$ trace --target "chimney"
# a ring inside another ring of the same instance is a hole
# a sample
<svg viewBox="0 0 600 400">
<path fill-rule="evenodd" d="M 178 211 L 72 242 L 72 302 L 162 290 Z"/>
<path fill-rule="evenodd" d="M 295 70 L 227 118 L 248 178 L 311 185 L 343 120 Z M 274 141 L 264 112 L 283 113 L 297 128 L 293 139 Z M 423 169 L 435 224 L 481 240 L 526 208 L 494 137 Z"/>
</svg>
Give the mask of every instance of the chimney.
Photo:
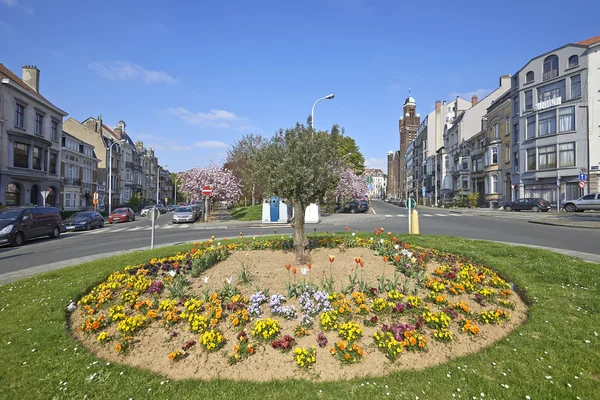
<svg viewBox="0 0 600 400">
<path fill-rule="evenodd" d="M 116 126 L 118 127 L 114 128 L 114 132 L 116 136 L 120 139 L 122 139 L 122 128 L 120 126 Z"/>
<path fill-rule="evenodd" d="M 435 105 L 435 110 L 438 111 L 441 109 L 441 102 L 440 100 L 436 100 Z"/>
<path fill-rule="evenodd" d="M 22 79 L 30 88 L 39 93 L 39 79 L 40 73 L 39 69 L 35 66 L 22 66 Z"/>
<path fill-rule="evenodd" d="M 472 106 L 476 105 L 478 102 L 478 96 L 474 95 L 473 95 L 471 100 Z"/>
</svg>

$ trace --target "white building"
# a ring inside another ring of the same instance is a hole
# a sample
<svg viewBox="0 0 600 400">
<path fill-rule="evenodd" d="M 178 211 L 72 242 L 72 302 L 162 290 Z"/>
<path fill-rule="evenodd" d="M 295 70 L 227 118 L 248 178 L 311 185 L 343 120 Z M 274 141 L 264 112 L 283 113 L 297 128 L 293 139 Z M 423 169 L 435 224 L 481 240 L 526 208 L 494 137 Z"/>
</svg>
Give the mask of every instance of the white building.
<svg viewBox="0 0 600 400">
<path fill-rule="evenodd" d="M 600 192 L 600 36 L 597 36 L 581 43 L 590 46 L 587 51 L 588 67 L 588 86 L 590 89 L 588 93 L 589 137 L 589 193 L 596 193 Z"/>
<path fill-rule="evenodd" d="M 0 204 L 11 206 L 16 206 L 28 204 L 43 205 L 42 191 L 50 191 L 45 204 L 60 206 L 60 171 L 62 127 L 62 119 L 68 114 L 54 105 L 39 93 L 40 79 L 40 71 L 34 66 L 26 66 L 22 68 L 22 79 L 18 77 L 2 64 L 0 64 Z"/>
<path fill-rule="evenodd" d="M 364 175 L 369 178 L 368 183 L 372 186 L 368 190 L 368 194 L 369 198 L 374 199 L 381 199 L 385 198 L 387 191 L 387 177 L 381 169 L 365 169 Z"/>
<path fill-rule="evenodd" d="M 97 189 L 97 168 L 99 160 L 96 158 L 93 146 L 63 131 L 62 144 L 62 157 L 61 164 L 62 186 L 62 204 L 65 210 L 80 210 L 93 209 L 93 202 L 94 194 Z"/>
</svg>

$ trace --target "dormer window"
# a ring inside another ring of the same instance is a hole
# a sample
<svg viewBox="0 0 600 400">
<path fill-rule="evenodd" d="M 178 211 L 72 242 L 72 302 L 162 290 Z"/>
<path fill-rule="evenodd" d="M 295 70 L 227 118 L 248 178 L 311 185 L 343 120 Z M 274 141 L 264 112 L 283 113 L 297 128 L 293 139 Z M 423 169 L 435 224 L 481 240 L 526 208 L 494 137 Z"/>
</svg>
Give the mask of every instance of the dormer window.
<svg viewBox="0 0 600 400">
<path fill-rule="evenodd" d="M 545 81 L 554 78 L 558 76 L 558 63 L 559 59 L 556 55 L 552 55 L 547 57 L 544 61 L 543 70 L 543 80 Z"/>
<path fill-rule="evenodd" d="M 528 71 L 526 75 L 526 83 L 529 83 L 534 81 L 534 72 L 532 71 Z"/>
<path fill-rule="evenodd" d="M 574 55 L 570 57 L 568 61 L 568 67 L 571 68 L 575 67 L 579 65 L 579 57 L 576 55 Z"/>
</svg>

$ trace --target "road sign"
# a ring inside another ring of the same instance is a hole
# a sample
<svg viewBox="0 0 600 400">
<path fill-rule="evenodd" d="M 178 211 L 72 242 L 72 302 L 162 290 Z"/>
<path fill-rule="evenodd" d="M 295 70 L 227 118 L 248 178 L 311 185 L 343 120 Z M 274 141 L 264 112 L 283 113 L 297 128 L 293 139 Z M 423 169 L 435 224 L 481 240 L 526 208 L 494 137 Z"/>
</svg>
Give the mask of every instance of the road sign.
<svg viewBox="0 0 600 400">
<path fill-rule="evenodd" d="M 210 196 L 212 193 L 212 189 L 209 185 L 205 185 L 202 190 L 202 194 L 205 196 Z"/>
<path fill-rule="evenodd" d="M 372 186 L 373 188 L 372 183 L 369 183 L 368 185 L 368 189 L 369 191 L 372 190 Z"/>
<path fill-rule="evenodd" d="M 148 218 L 155 220 L 159 218 L 160 216 L 160 211 L 155 207 L 154 207 L 150 209 L 149 210 L 147 214 Z"/>
<path fill-rule="evenodd" d="M 587 179 L 587 175 L 583 173 L 580 173 L 579 176 L 579 180 L 582 181 L 586 181 Z"/>
<path fill-rule="evenodd" d="M 409 205 L 408 203 L 410 203 L 410 208 L 413 209 L 415 208 L 416 204 L 415 200 L 411 198 L 407 200 L 407 206 Z"/>
<path fill-rule="evenodd" d="M 586 186 L 586 182 L 584 181 L 580 181 L 579 184 L 579 188 L 584 189 Z"/>
<path fill-rule="evenodd" d="M 422 197 L 425 197 L 426 193 L 426 188 L 424 185 L 422 188 Z"/>
<path fill-rule="evenodd" d="M 373 183 L 373 177 L 371 176 L 367 176 L 366 178 L 366 182 L 369 183 Z"/>
</svg>

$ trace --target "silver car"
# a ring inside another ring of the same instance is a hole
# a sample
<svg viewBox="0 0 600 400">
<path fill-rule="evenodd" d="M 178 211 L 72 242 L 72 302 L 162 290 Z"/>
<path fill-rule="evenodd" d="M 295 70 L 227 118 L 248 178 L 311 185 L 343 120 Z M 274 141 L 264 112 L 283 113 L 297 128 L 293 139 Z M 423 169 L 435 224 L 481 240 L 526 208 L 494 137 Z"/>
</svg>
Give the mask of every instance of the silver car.
<svg viewBox="0 0 600 400">
<path fill-rule="evenodd" d="M 596 193 L 597 194 L 589 194 L 582 197 L 576 200 L 570 200 L 566 202 L 562 205 L 566 212 L 574 212 L 578 211 L 582 212 L 588 210 L 593 210 L 600 211 L 600 194 Z"/>
<path fill-rule="evenodd" d="M 193 209 L 189 206 L 181 206 L 176 208 L 175 212 L 173 213 L 172 222 L 174 224 L 185 222 L 195 222 L 196 218 L 196 214 L 195 214 Z"/>
</svg>

